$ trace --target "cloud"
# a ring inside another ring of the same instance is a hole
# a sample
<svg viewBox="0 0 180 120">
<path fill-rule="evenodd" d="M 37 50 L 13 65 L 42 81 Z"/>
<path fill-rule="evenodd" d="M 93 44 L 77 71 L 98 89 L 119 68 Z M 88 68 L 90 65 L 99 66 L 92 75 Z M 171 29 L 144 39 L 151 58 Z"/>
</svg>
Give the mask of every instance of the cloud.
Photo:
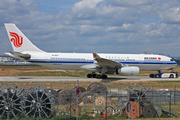
<svg viewBox="0 0 180 120">
<path fill-rule="evenodd" d="M 180 24 L 180 7 L 176 7 L 178 8 L 171 8 L 164 12 L 165 13 L 160 14 L 160 22 L 171 24 Z"/>
<path fill-rule="evenodd" d="M 153 30 L 149 32 L 144 33 L 146 34 L 145 35 L 153 38 L 154 36 L 156 38 L 164 36 L 164 34 L 157 30 Z"/>
<path fill-rule="evenodd" d="M 103 31 L 104 27 L 100 26 L 85 25 L 81 25 L 80 27 L 80 31 L 79 35 L 86 36 L 98 36 L 106 34 L 105 33 L 104 29 Z"/>
<path fill-rule="evenodd" d="M 108 32 L 115 32 L 128 33 L 135 32 L 136 31 L 133 26 L 132 24 L 125 24 L 125 23 L 121 26 L 108 27 L 105 31 Z"/>
<path fill-rule="evenodd" d="M 141 53 L 145 51 L 150 51 L 158 53 L 161 52 L 165 54 L 171 54 L 178 57 L 180 34 L 180 20 L 179 9 L 180 3 L 176 0 L 133 0 L 129 1 L 125 0 L 78 0 L 74 5 L 70 5 L 66 10 L 62 10 L 61 6 L 54 12 L 47 12 L 49 8 L 58 8 L 52 4 L 46 9 L 47 4 L 43 6 L 42 1 L 34 0 L 3 0 L 0 5 L 0 25 L 1 37 L 0 41 L 3 45 L 0 49 L 2 51 L 8 51 L 10 48 L 8 37 L 3 24 L 10 22 L 15 23 L 35 45 L 46 51 L 77 52 L 87 52 L 120 53 Z M 43 7 L 43 12 L 41 7 Z"/>
<path fill-rule="evenodd" d="M 124 0 L 112 0 L 110 1 L 111 0 L 107 1 L 106 0 L 107 4 L 110 4 L 114 6 L 130 7 L 132 7 L 140 5 L 151 5 L 152 1 L 153 0 L 134 0 L 130 1 Z"/>
</svg>

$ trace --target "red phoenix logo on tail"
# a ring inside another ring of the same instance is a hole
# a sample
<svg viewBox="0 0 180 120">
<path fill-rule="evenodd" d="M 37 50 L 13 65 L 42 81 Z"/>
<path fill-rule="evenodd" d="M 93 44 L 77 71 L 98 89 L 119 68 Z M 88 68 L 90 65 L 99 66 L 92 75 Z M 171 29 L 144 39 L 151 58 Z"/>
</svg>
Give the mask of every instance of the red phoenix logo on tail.
<svg viewBox="0 0 180 120">
<path fill-rule="evenodd" d="M 21 46 L 23 43 L 23 37 L 18 35 L 17 33 L 11 32 L 10 31 L 10 36 L 15 38 L 11 38 L 11 42 L 13 42 L 13 43 L 16 48 L 21 47 Z"/>
</svg>

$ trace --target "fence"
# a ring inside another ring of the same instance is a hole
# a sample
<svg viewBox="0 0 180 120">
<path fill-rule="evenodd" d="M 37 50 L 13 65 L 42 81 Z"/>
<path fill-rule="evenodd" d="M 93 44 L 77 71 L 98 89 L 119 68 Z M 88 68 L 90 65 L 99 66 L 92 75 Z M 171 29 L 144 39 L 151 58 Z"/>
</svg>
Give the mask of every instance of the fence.
<svg viewBox="0 0 180 120">
<path fill-rule="evenodd" d="M 60 119 L 77 119 L 100 118 L 112 119 L 117 118 L 122 119 L 126 119 L 129 115 L 127 108 L 128 98 L 130 101 L 130 118 L 147 117 L 147 118 L 156 117 L 176 117 L 180 116 L 180 108 L 179 110 L 180 102 L 180 91 L 166 91 L 156 90 L 152 87 L 149 87 L 138 84 L 122 84 L 100 83 L 96 83 L 84 82 L 79 85 L 79 91 L 77 91 L 77 83 L 75 82 L 40 83 L 1 83 L 0 96 L 0 119 L 9 119 L 13 118 L 22 119 Z"/>
</svg>

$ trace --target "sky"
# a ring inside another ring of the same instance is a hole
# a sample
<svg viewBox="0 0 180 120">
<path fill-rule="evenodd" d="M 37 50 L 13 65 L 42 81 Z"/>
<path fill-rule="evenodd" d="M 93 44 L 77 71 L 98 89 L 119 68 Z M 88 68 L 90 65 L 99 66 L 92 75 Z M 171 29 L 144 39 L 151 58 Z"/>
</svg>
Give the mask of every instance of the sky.
<svg viewBox="0 0 180 120">
<path fill-rule="evenodd" d="M 0 0 L 0 52 L 12 51 L 9 39 L 4 26 L 4 23 L 15 23 L 18 28 L 38 47 L 43 50 L 49 52 L 63 52 L 90 53 L 94 52 L 101 53 L 115 53 L 130 54 L 153 53 L 174 56 L 180 56 L 180 0 Z"/>
</svg>

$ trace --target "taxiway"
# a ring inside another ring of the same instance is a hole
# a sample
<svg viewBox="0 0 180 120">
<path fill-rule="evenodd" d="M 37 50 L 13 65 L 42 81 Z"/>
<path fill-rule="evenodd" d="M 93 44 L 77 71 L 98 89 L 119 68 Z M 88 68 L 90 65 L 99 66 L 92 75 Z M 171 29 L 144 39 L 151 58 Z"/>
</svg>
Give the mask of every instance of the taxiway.
<svg viewBox="0 0 180 120">
<path fill-rule="evenodd" d="M 94 78 L 78 77 L 56 77 L 52 76 L 44 77 L 33 77 L 31 76 L 27 77 L 23 77 L 17 76 L 19 77 L 0 77 L 0 80 L 1 82 L 5 81 L 3 82 L 8 81 L 8 82 L 21 81 L 27 81 L 25 82 L 32 81 L 50 81 L 48 82 L 55 81 L 78 81 L 76 80 L 83 81 L 165 81 L 163 80 L 172 81 L 170 80 L 174 81 L 178 81 L 180 80 L 180 76 L 179 78 L 150 78 L 146 76 L 119 76 L 121 77 L 111 76 L 107 78 L 109 79 L 98 79 Z"/>
</svg>

